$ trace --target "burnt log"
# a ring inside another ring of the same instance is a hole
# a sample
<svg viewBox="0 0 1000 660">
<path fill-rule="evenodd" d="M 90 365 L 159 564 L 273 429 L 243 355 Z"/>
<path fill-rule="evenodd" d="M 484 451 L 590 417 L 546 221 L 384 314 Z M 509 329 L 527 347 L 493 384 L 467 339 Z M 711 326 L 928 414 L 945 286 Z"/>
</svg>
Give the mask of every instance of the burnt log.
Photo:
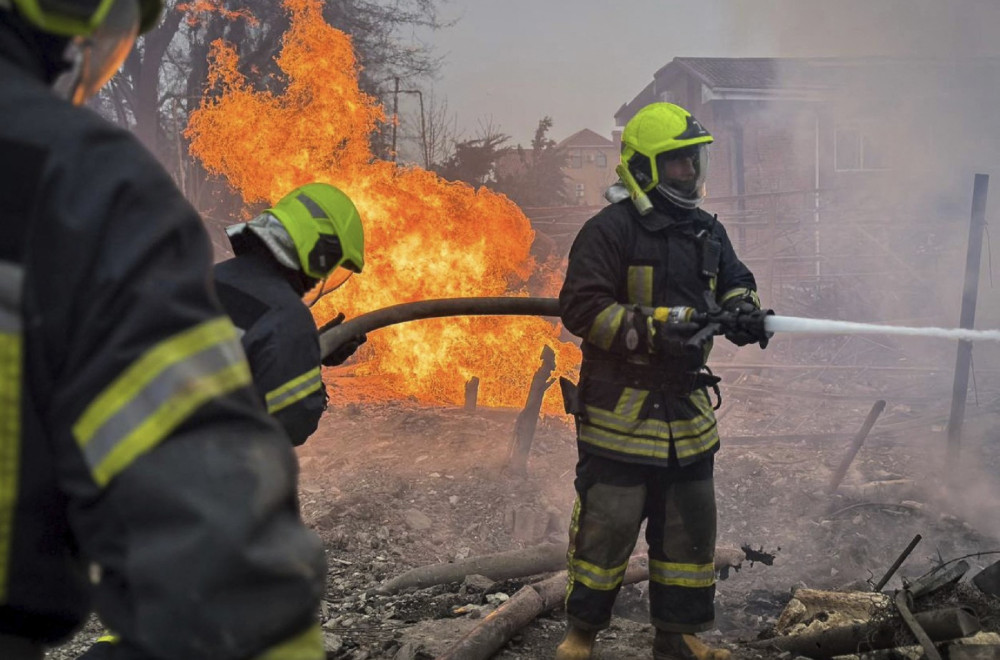
<svg viewBox="0 0 1000 660">
<path fill-rule="evenodd" d="M 566 571 L 561 572 L 536 584 L 524 586 L 499 608 L 488 615 L 483 621 L 446 651 L 436 660 L 488 660 L 499 650 L 520 630 L 529 624 L 538 616 L 560 604 L 565 596 L 568 577 Z M 645 558 L 633 557 L 630 561 L 623 580 L 624 585 L 647 580 L 649 576 Z"/>
<path fill-rule="evenodd" d="M 877 420 L 886 407 L 886 400 L 876 401 L 858 432 L 855 436 L 847 453 L 832 476 L 827 492 L 831 494 L 835 492 L 846 474 L 849 468 Z"/>
<path fill-rule="evenodd" d="M 468 575 L 479 574 L 494 580 L 502 580 L 556 571 L 565 567 L 567 549 L 565 544 L 544 544 L 523 549 L 476 557 L 450 563 L 425 566 L 415 568 L 382 584 L 377 590 L 380 594 L 391 594 L 410 587 L 422 588 L 453 582 L 460 582 Z"/>
<path fill-rule="evenodd" d="M 475 411 L 477 407 L 478 395 L 480 380 L 478 377 L 474 376 L 465 384 L 465 391 L 464 410 L 469 411 Z"/>
<path fill-rule="evenodd" d="M 826 623 L 826 627 L 834 627 L 868 621 L 874 612 L 887 608 L 891 602 L 884 594 L 860 591 L 842 592 L 802 588 L 796 590 L 775 624 L 775 630 L 782 635 L 792 633 L 799 626 L 818 619 Z"/>
<path fill-rule="evenodd" d="M 547 344 L 542 350 L 540 358 L 541 364 L 535 373 L 532 380 L 527 397 L 525 407 L 517 417 L 512 440 L 508 455 L 507 469 L 512 473 L 518 475 L 525 475 L 527 471 L 527 463 L 536 429 L 544 394 L 555 381 L 550 377 L 555 367 L 555 353 Z"/>
<path fill-rule="evenodd" d="M 559 571 L 566 566 L 567 548 L 566 544 L 543 544 L 523 549 L 470 558 L 452 563 L 438 564 L 414 568 L 384 583 L 375 590 L 380 594 L 389 595 L 410 587 L 423 588 L 437 585 L 463 581 L 466 576 L 478 574 L 494 580 L 503 580 Z M 734 548 L 720 547 L 715 550 L 715 567 L 717 572 L 729 568 L 740 568 L 745 558 L 744 552 Z"/>
<path fill-rule="evenodd" d="M 887 616 L 867 623 L 833 627 L 818 632 L 798 634 L 752 642 L 747 646 L 759 649 L 770 649 L 802 655 L 819 660 L 824 660 L 839 655 L 897 647 L 896 632 L 902 623 L 898 617 Z M 932 641 L 944 641 L 969 636 L 980 631 L 980 621 L 970 610 L 957 608 L 919 612 L 913 616 Z"/>
</svg>

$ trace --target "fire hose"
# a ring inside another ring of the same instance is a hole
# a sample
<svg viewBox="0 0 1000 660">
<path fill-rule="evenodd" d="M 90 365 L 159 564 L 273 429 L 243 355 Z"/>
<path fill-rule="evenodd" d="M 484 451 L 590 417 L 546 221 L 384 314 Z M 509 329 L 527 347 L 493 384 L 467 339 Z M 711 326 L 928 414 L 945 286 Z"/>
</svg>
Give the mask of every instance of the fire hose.
<svg viewBox="0 0 1000 660">
<path fill-rule="evenodd" d="M 464 297 L 466 298 L 433 299 L 400 304 L 373 311 L 344 322 L 336 321 L 320 329 L 321 354 L 325 357 L 331 354 L 348 341 L 355 340 L 372 331 L 392 325 L 416 320 L 454 316 L 503 315 L 559 317 L 558 300 L 553 298 L 521 297 Z M 699 313 L 685 307 L 662 309 L 683 313 L 663 315 L 663 319 L 678 330 L 697 329 L 689 344 L 701 343 L 709 336 L 722 333 L 728 328 L 762 325 L 768 333 L 780 332 L 814 334 L 884 334 L 932 337 L 964 341 L 981 340 L 1000 341 L 1000 331 L 992 330 L 948 329 L 907 327 L 771 315 L 770 309 L 751 314 L 734 314 L 715 309 L 707 313 Z M 657 310 L 646 310 L 651 314 Z"/>
<path fill-rule="evenodd" d="M 464 298 L 434 299 L 398 304 L 361 315 L 320 332 L 321 354 L 325 357 L 335 352 L 339 347 L 372 331 L 392 325 L 416 320 L 454 316 L 510 315 L 525 316 L 559 317 L 558 300 L 554 298 L 520 297 L 466 297 Z"/>
</svg>

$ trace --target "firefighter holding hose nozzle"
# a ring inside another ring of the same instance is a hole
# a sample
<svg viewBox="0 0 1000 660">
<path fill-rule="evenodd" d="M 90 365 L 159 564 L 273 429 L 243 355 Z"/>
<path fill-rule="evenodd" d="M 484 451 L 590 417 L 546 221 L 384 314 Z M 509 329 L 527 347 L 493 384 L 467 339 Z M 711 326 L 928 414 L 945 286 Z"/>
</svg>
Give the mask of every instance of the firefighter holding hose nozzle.
<svg viewBox="0 0 1000 660">
<path fill-rule="evenodd" d="M 714 626 L 714 552 L 717 522 L 712 468 L 719 441 L 710 390 L 720 381 L 704 366 L 715 334 L 723 334 L 737 346 L 768 343 L 753 274 L 738 258 L 721 222 L 701 208 L 708 165 L 709 132 L 682 107 L 656 102 L 641 109 L 623 130 L 620 182 L 607 191 L 610 204 L 585 224 L 574 243 L 559 301 L 564 326 L 582 338 L 583 360 L 579 387 L 562 382 L 568 410 L 577 418 L 579 458 L 574 485 L 578 495 L 571 523 L 568 561 L 567 632 L 556 653 L 557 660 L 590 659 L 596 633 L 607 625 L 643 520 L 649 549 L 651 622 L 655 625 L 654 658 L 661 660 L 724 660 L 730 653 L 708 647 L 694 636 Z"/>
</svg>

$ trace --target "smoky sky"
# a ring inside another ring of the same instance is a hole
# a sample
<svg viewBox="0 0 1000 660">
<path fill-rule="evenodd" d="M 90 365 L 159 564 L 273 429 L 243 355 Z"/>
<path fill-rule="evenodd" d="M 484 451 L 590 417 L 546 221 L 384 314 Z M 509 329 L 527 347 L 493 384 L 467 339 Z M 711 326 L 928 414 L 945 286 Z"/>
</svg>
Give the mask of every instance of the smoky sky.
<svg viewBox="0 0 1000 660">
<path fill-rule="evenodd" d="M 473 135 L 486 120 L 525 144 L 542 116 L 549 115 L 556 121 L 551 136 L 559 139 L 585 127 L 610 137 L 614 112 L 650 82 L 655 71 L 675 57 L 791 57 L 824 56 L 857 57 L 878 55 L 936 57 L 1000 55 L 1000 3 L 995 0 L 714 0 L 686 1 L 640 0 L 618 3 L 583 0 L 538 2 L 534 0 L 449 0 L 442 5 L 445 18 L 456 20 L 453 26 L 434 33 L 413 36 L 432 45 L 444 64 L 434 87 L 438 97 L 444 97 L 466 135 Z"/>
</svg>

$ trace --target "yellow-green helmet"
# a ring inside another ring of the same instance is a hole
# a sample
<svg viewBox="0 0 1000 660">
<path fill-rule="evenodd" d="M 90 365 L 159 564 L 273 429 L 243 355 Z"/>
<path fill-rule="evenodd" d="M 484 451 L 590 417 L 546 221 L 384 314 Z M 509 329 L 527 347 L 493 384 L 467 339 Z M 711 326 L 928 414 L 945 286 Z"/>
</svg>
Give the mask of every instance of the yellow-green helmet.
<svg viewBox="0 0 1000 660">
<path fill-rule="evenodd" d="M 345 270 L 347 274 L 361 272 L 364 266 L 364 234 L 361 218 L 354 204 L 347 195 L 332 185 L 321 183 L 310 183 L 293 190 L 266 212 L 278 219 L 290 236 L 297 252 L 300 269 L 309 277 L 319 280 L 326 278 L 339 269 Z"/>
<path fill-rule="evenodd" d="M 645 193 L 655 190 L 674 203 L 685 208 L 694 208 L 700 205 L 704 197 L 704 186 L 708 168 L 707 145 L 713 141 L 712 135 L 686 110 L 671 103 L 659 102 L 642 107 L 626 125 L 622 133 L 621 162 L 641 191 Z M 694 176 L 681 180 L 669 180 L 661 175 L 666 161 L 690 157 Z"/>
<path fill-rule="evenodd" d="M 89 37 L 102 25 L 114 6 L 119 2 L 137 2 L 140 11 L 139 32 L 143 33 L 155 26 L 163 7 L 163 0 L 5 0 L 0 0 L 0 8 L 5 4 L 13 4 L 23 18 L 40 31 L 57 36 L 70 37 Z"/>
</svg>

